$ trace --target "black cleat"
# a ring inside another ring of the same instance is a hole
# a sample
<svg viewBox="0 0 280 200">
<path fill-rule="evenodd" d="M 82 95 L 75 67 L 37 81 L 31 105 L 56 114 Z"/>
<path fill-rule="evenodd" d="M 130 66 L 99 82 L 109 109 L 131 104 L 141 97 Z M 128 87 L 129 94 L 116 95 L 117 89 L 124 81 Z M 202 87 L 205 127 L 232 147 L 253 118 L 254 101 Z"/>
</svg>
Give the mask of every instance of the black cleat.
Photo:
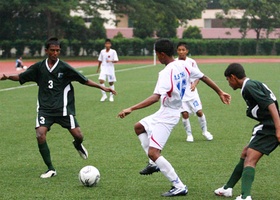
<svg viewBox="0 0 280 200">
<path fill-rule="evenodd" d="M 160 170 L 158 167 L 153 165 L 149 163 L 144 169 L 139 172 L 141 175 L 150 175 L 154 173 L 155 172 L 159 172 Z"/>
<path fill-rule="evenodd" d="M 73 142 L 74 147 L 75 147 L 79 154 L 83 159 L 87 159 L 88 157 L 88 153 L 85 147 L 80 143 L 81 144 L 76 143 L 75 139 Z"/>
<path fill-rule="evenodd" d="M 184 189 L 177 188 L 173 186 L 172 186 L 170 190 L 167 192 L 162 194 L 161 196 L 168 197 L 179 196 L 183 196 L 187 195 L 188 191 L 188 187 L 187 189 L 186 185 Z"/>
</svg>

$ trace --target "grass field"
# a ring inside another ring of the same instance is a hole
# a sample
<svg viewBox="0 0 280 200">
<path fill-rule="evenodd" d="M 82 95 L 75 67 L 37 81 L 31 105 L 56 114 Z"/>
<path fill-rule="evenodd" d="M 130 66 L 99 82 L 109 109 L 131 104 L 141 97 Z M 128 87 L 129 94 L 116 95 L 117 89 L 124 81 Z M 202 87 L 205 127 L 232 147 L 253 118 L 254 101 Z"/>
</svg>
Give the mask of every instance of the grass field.
<svg viewBox="0 0 280 200">
<path fill-rule="evenodd" d="M 85 136 L 84 144 L 89 152 L 89 160 L 82 160 L 72 145 L 72 138 L 66 130 L 57 125 L 53 126 L 47 137 L 54 165 L 58 173 L 56 177 L 49 179 L 40 179 L 39 175 L 46 170 L 38 150 L 34 128 L 35 123 L 37 87 L 33 85 L 29 87 L 6 90 L 7 88 L 18 87 L 18 83 L 7 81 L 0 82 L 0 131 L 1 137 L 0 144 L 1 148 L 0 165 L 1 174 L 0 185 L 0 199 L 39 199 L 54 200 L 99 199 L 163 199 L 160 195 L 170 189 L 171 185 L 161 173 L 157 173 L 150 176 L 140 176 L 138 172 L 145 166 L 147 159 L 133 130 L 134 123 L 146 116 L 154 112 L 159 108 L 159 104 L 135 112 L 122 120 L 115 117 L 119 111 L 142 100 L 152 94 L 156 81 L 158 73 L 164 66 L 118 65 L 116 89 L 118 93 L 113 103 L 107 102 L 99 102 L 101 95 L 99 90 L 74 83 L 76 98 L 77 119 Z M 172 164 L 182 180 L 189 188 L 189 194 L 185 197 L 178 197 L 178 199 L 201 200 L 224 199 L 213 194 L 213 190 L 223 185 L 227 180 L 239 158 L 243 146 L 250 140 L 252 126 L 257 123 L 246 117 L 245 112 L 246 106 L 240 94 L 240 90 L 234 91 L 229 87 L 223 75 L 226 64 L 204 64 L 199 67 L 203 72 L 217 82 L 222 89 L 232 95 L 232 103 L 228 106 L 221 103 L 217 95 L 202 82 L 198 86 L 204 112 L 207 118 L 209 131 L 214 135 L 214 140 L 210 142 L 205 140 L 201 133 L 196 117 L 191 117 L 192 127 L 195 139 L 195 143 L 187 143 L 185 134 L 181 122 L 174 129 L 165 148 L 162 153 Z M 269 157 L 264 156 L 258 165 L 252 191 L 253 200 L 261 200 L 266 199 L 275 200 L 279 199 L 278 191 L 280 175 L 278 168 L 280 162 L 279 149 L 276 149 Z M 276 96 L 280 99 L 279 63 L 252 63 L 244 65 L 247 72 L 247 76 L 264 82 L 273 90 Z M 97 187 L 89 188 L 81 186 L 78 180 L 78 172 L 84 165 L 95 165 L 101 173 L 101 180 Z M 93 67 L 79 69 L 92 80 L 98 81 Z M 240 194 L 240 181 L 234 189 L 234 197 Z"/>
</svg>

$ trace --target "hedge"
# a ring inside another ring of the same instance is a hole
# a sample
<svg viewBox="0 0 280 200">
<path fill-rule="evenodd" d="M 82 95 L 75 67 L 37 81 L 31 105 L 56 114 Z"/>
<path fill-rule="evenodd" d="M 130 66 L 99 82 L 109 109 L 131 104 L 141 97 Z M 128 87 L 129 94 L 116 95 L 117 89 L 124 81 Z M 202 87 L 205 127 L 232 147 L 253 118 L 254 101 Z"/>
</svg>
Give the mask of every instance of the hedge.
<svg viewBox="0 0 280 200">
<path fill-rule="evenodd" d="M 280 40 L 262 39 L 257 43 L 257 41 L 253 39 L 230 39 L 226 40 L 220 39 L 182 39 L 174 38 L 172 40 L 175 46 L 180 41 L 185 41 L 189 45 L 190 55 L 257 55 L 255 54 L 270 55 L 275 54 L 280 55 Z M 153 55 L 153 50 L 156 39 L 152 38 L 141 39 L 139 38 L 114 38 L 112 41 L 112 48 L 116 50 L 119 56 L 130 56 Z M 71 40 L 62 39 L 61 44 L 62 48 L 61 53 L 64 56 L 83 56 L 98 55 L 100 51 L 104 48 L 105 39 L 89 40 L 86 42 L 82 42 L 78 40 Z M 2 51 L 2 57 L 11 57 L 11 49 L 16 48 L 16 56 L 22 55 L 25 47 L 28 47 L 30 51 L 30 56 L 40 55 L 44 42 L 37 40 L 30 41 L 18 40 L 12 41 L 4 40 L 0 42 L 0 48 Z"/>
</svg>

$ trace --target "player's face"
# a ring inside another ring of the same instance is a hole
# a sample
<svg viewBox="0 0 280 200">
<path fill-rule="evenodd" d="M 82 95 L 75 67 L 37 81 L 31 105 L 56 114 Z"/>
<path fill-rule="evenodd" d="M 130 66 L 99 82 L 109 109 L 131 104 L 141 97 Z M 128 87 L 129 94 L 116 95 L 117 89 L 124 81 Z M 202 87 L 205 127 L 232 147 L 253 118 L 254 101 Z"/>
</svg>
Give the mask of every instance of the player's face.
<svg viewBox="0 0 280 200">
<path fill-rule="evenodd" d="M 185 46 L 179 46 L 177 49 L 178 58 L 181 60 L 185 60 L 187 56 L 188 52 L 188 48 L 187 50 Z"/>
<path fill-rule="evenodd" d="M 110 42 L 106 42 L 105 44 L 105 48 L 108 49 L 112 48 L 111 47 L 111 43 Z"/>
<path fill-rule="evenodd" d="M 50 45 L 48 49 L 46 49 L 46 54 L 47 54 L 49 59 L 53 61 L 56 61 L 58 57 L 60 54 L 60 50 L 61 50 L 59 45 Z"/>
<path fill-rule="evenodd" d="M 233 88 L 233 90 L 235 90 L 239 88 L 238 85 L 238 83 L 236 77 L 233 75 L 229 76 L 231 77 L 226 77 L 227 82 L 228 80 L 229 86 Z"/>
<path fill-rule="evenodd" d="M 165 57 L 163 53 L 157 52 L 156 53 L 157 57 L 161 64 L 165 64 Z"/>
</svg>

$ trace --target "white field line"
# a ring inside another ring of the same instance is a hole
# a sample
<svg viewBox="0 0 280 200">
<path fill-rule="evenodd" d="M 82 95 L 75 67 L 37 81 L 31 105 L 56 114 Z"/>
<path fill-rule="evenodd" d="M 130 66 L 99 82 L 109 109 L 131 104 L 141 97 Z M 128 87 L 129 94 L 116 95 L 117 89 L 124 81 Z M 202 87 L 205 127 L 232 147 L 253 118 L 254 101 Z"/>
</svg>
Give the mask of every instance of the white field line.
<svg viewBox="0 0 280 200">
<path fill-rule="evenodd" d="M 152 65 L 148 65 L 133 67 L 127 68 L 114 71 L 117 72 L 115 73 L 120 72 L 129 71 L 134 70 L 146 68 L 153 66 L 155 65 L 150 64 Z M 17 89 L 20 89 L 30 87 L 36 86 L 38 84 L 29 84 L 31 85 L 26 85 L 14 87 L 2 89 L 0 89 L 0 92 L 9 91 Z M 89 75 L 85 76 L 87 77 L 92 77 L 100 75 L 98 74 L 91 74 Z"/>
</svg>

